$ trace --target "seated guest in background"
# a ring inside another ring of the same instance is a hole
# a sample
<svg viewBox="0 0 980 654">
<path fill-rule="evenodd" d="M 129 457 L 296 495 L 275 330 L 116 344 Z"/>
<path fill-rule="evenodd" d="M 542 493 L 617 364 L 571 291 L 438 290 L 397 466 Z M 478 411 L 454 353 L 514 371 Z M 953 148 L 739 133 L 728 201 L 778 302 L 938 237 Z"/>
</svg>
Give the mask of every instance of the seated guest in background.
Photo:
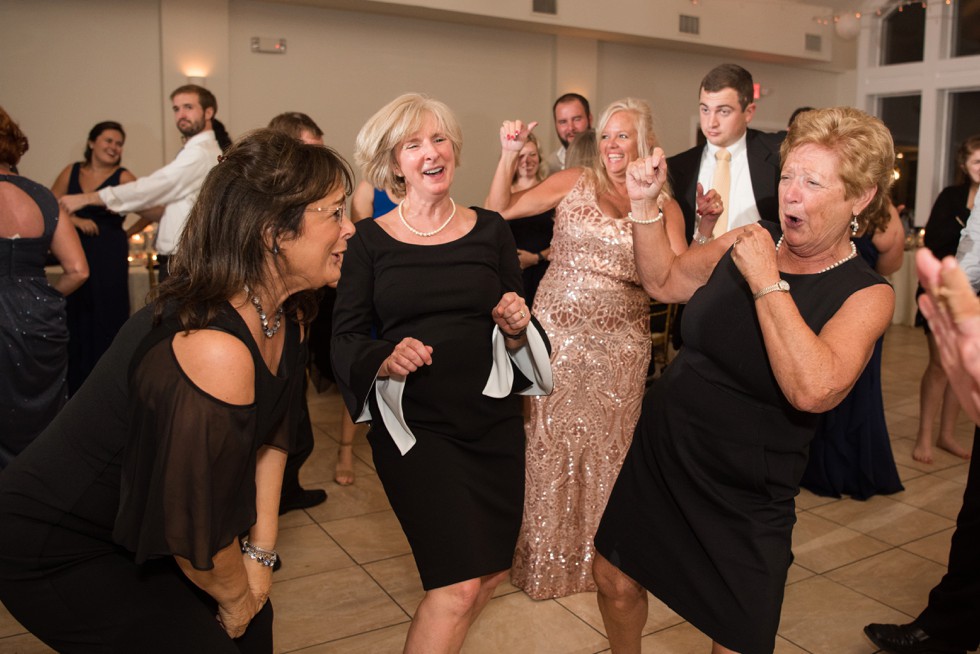
<svg viewBox="0 0 980 654">
<path fill-rule="evenodd" d="M 508 573 L 520 524 L 524 487 L 524 435 L 520 394 L 544 393 L 552 390 L 547 338 L 534 324 L 523 298 L 515 244 L 506 223 L 491 210 L 457 207 L 450 194 L 462 144 L 458 122 L 445 103 L 417 94 L 405 94 L 390 102 L 366 122 L 357 138 L 356 158 L 373 188 L 392 188 L 405 198 L 392 213 L 359 224 L 346 257 L 334 316 L 333 361 L 346 405 L 358 421 L 372 420 L 368 435 L 378 476 L 410 544 L 425 591 L 409 629 L 404 652 L 449 654 L 461 651 L 468 630 Z"/>
<path fill-rule="evenodd" d="M 90 277 L 67 301 L 67 323 L 70 335 L 68 373 L 69 394 L 74 394 L 84 381 L 130 315 L 128 280 L 128 239 L 123 226 L 124 216 L 101 206 L 90 206 L 78 210 L 71 218 L 78 232 L 90 269 Z M 68 194 L 79 194 L 134 181 L 136 176 L 120 165 L 126 136 L 123 127 L 115 121 L 105 121 L 95 125 L 89 132 L 83 161 L 68 165 L 59 175 L 51 189 L 57 199 Z"/>
<path fill-rule="evenodd" d="M 967 138 L 957 150 L 957 183 L 942 190 L 934 202 L 925 229 L 923 244 L 939 260 L 956 253 L 962 231 L 972 208 L 976 207 L 977 193 L 980 188 L 980 133 Z M 969 453 L 954 440 L 954 432 L 959 411 L 959 404 L 942 368 L 939 355 L 927 321 L 923 320 L 921 312 L 916 317 L 916 325 L 921 325 L 926 333 L 929 349 L 929 359 L 920 384 L 919 424 L 916 441 L 912 454 L 915 460 L 932 464 L 934 445 L 962 458 L 969 458 Z M 937 412 L 939 415 L 939 432 L 934 444 L 933 428 Z"/>
<path fill-rule="evenodd" d="M 511 181 L 533 124 L 505 120 L 500 130 L 501 155 L 487 202 L 511 222 L 555 209 L 554 234 L 548 271 L 540 285 L 534 310 L 553 345 L 552 360 L 556 391 L 549 397 L 532 397 L 527 432 L 527 486 L 522 527 L 515 554 L 512 582 L 535 599 L 555 598 L 595 589 L 592 574 L 595 529 L 630 442 L 640 409 L 650 354 L 649 299 L 640 286 L 634 261 L 625 183 L 627 164 L 652 152 L 657 144 L 650 107 L 642 100 L 627 98 L 612 103 L 601 115 L 598 127 L 600 156 L 594 168 L 567 169 L 554 174 L 532 189 L 512 194 Z M 671 246 L 679 252 L 686 250 L 681 212 L 666 190 L 661 198 Z"/>
<path fill-rule="evenodd" d="M 306 396 L 306 384 L 304 381 L 303 412 L 296 440 L 290 451 L 284 472 L 279 512 L 283 514 L 290 511 L 314 507 L 326 501 L 327 493 L 322 489 L 305 489 L 300 485 L 299 470 L 313 452 L 315 444 Z M 331 327 L 331 316 L 336 295 L 334 288 L 327 286 L 320 290 L 321 296 L 317 316 L 309 326 L 309 349 L 312 360 L 307 367 L 329 365 L 329 343 Z M 281 131 L 305 144 L 323 146 L 323 132 L 310 116 L 300 112 L 284 112 L 274 117 L 267 127 Z"/>
<path fill-rule="evenodd" d="M 41 436 L 0 475 L 0 600 L 16 620 L 57 651 L 272 653 L 272 610 L 267 601 L 278 531 L 278 509 L 282 471 L 301 407 L 305 358 L 304 333 L 317 308 L 313 289 L 337 281 L 352 225 L 344 216 L 352 176 L 346 163 L 329 148 L 304 145 L 276 130 L 259 130 L 242 138 L 209 174 L 181 236 L 171 276 L 159 286 L 154 303 L 131 317 L 84 385 Z"/>
<path fill-rule="evenodd" d="M 88 277 L 88 265 L 77 234 L 66 213 L 59 214 L 58 202 L 47 188 L 12 172 L 28 148 L 28 139 L 0 106 L 0 472 L 48 425 L 67 399 L 68 332 L 65 322 L 65 297 L 78 289 Z M 44 268 L 49 249 L 65 270 L 53 286 L 48 282 Z"/>
<path fill-rule="evenodd" d="M 533 309 L 533 302 L 538 286 L 548 267 L 548 259 L 554 226 L 554 208 L 539 214 L 508 222 L 513 234 L 522 271 L 522 277 L 527 305 Z M 515 194 L 535 187 L 545 179 L 545 171 L 541 163 L 539 145 L 536 137 L 529 133 L 528 138 L 518 155 L 518 164 L 514 174 L 511 186 L 511 193 Z"/>
<path fill-rule="evenodd" d="M 170 97 L 175 123 L 184 138 L 184 145 L 172 162 L 147 176 L 128 183 L 89 192 L 62 196 L 59 203 L 70 214 L 88 206 L 103 206 L 116 213 L 123 214 L 164 205 L 155 244 L 161 282 L 167 277 L 169 259 L 174 253 L 182 230 L 206 175 L 217 162 L 228 136 L 222 124 L 214 118 L 217 111 L 217 103 L 213 94 L 205 88 L 194 85 L 185 85 L 174 90 Z M 134 227 L 141 230 L 153 217 L 145 216 Z"/>
<path fill-rule="evenodd" d="M 973 450 L 962 505 L 951 541 L 947 570 L 940 583 L 930 591 L 926 608 L 909 624 L 869 624 L 863 631 L 878 648 L 891 654 L 965 654 L 980 647 L 980 621 L 977 616 L 980 603 L 980 490 L 980 427 L 974 429 Z M 980 238 L 980 210 L 975 203 L 968 225 L 975 223 L 974 237 L 956 255 L 968 265 L 969 280 L 949 256 L 939 262 L 926 247 L 921 249 L 916 254 L 919 279 L 927 294 L 918 299 L 922 312 L 927 319 L 950 384 L 970 418 L 980 424 L 980 307 L 974 291 L 980 286 Z"/>
<path fill-rule="evenodd" d="M 864 500 L 876 494 L 891 494 L 904 490 L 894 459 L 884 412 L 881 376 L 883 337 L 877 340 L 870 360 L 852 389 L 840 404 L 822 415 L 816 434 L 810 444 L 807 466 L 800 485 L 818 495 L 836 497 L 846 494 L 855 499 Z M 894 274 L 903 264 L 905 232 L 897 211 L 889 199 L 882 213 L 877 215 L 866 214 L 851 223 L 852 239 L 860 256 L 882 276 Z"/>
<path fill-rule="evenodd" d="M 656 203 L 668 175 L 662 151 L 633 164 L 627 174 L 637 266 L 646 291 L 661 302 L 689 301 L 684 327 L 685 346 L 647 394 L 634 438 L 596 534 L 598 600 L 613 652 L 638 652 L 647 612 L 647 589 L 713 641 L 713 654 L 773 652 L 787 573 L 792 559 L 791 540 L 799 482 L 819 416 L 839 403 L 852 388 L 892 318 L 895 292 L 860 256 L 850 238 L 853 217 L 883 213 L 892 179 L 894 152 L 891 136 L 881 121 L 849 107 L 802 113 L 783 144 L 778 206 L 783 230 L 769 223 L 744 225 L 677 257 L 673 252 Z"/>
</svg>

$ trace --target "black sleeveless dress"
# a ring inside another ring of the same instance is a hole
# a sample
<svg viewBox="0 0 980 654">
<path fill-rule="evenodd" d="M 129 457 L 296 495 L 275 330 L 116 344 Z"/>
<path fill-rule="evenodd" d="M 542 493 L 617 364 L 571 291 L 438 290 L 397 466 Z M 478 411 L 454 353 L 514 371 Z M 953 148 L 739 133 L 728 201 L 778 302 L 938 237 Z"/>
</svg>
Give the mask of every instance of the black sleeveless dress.
<svg viewBox="0 0 980 654">
<path fill-rule="evenodd" d="M 706 285 L 696 292 L 687 306 L 683 328 L 685 346 L 647 395 L 632 444 L 595 537 L 597 551 L 719 644 L 744 654 L 773 652 L 787 570 L 792 560 L 791 538 L 800 479 L 806 464 L 808 447 L 820 415 L 794 410 L 778 387 L 767 356 L 750 289 L 728 254 L 724 255 Z M 807 275 L 781 273 L 806 324 L 817 333 L 853 292 L 886 281 L 858 257 L 824 273 Z M 772 223 L 761 223 L 777 234 Z"/>
<path fill-rule="evenodd" d="M 295 432 L 306 356 L 297 325 L 288 321 L 286 341 L 277 374 L 268 369 L 244 321 L 230 305 L 223 306 L 209 327 L 230 333 L 248 345 L 255 367 L 255 403 L 233 406 L 204 393 L 184 375 L 170 345 L 181 327 L 169 316 L 154 328 L 150 306 L 131 317 L 84 385 L 40 437 L 0 475 L 0 599 L 17 621 L 58 651 L 176 652 L 181 651 L 235 652 L 239 649 L 215 621 L 214 602 L 190 583 L 176 565 L 173 555 L 184 557 L 198 570 L 212 569 L 212 557 L 255 523 L 255 453 L 263 444 L 287 450 Z M 254 651 L 271 651 L 271 612 L 269 608 L 267 642 Z"/>
<path fill-rule="evenodd" d="M 65 322 L 65 298 L 47 282 L 44 267 L 59 215 L 57 200 L 47 188 L 28 179 L 15 175 L 0 175 L 0 183 L 10 183 L 28 194 L 40 209 L 44 222 L 43 234 L 35 238 L 0 239 L 0 471 L 39 435 L 67 400 L 66 378 L 68 333 Z"/>
<path fill-rule="evenodd" d="M 87 281 L 67 298 L 67 322 L 70 335 L 68 381 L 70 394 L 74 394 L 85 380 L 129 316 L 130 311 L 128 285 L 128 242 L 123 226 L 124 216 L 100 206 L 88 206 L 76 212 L 77 216 L 93 220 L 99 228 L 98 235 L 86 235 L 79 230 L 79 237 L 89 265 L 90 275 Z M 84 193 L 79 182 L 80 163 L 74 163 L 69 179 L 68 194 Z M 118 185 L 125 168 L 119 168 L 95 190 Z"/>
</svg>

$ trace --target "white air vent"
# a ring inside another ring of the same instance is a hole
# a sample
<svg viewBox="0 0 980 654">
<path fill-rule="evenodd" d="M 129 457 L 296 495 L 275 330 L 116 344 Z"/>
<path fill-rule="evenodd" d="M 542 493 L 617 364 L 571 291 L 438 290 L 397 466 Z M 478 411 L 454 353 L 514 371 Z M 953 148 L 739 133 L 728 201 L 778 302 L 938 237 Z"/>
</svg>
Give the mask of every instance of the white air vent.
<svg viewBox="0 0 980 654">
<path fill-rule="evenodd" d="M 822 38 L 820 35 L 805 33 L 805 49 L 810 52 L 822 52 Z"/>
<path fill-rule="evenodd" d="M 697 35 L 699 34 L 699 17 L 695 16 L 685 15 L 680 15 L 679 30 L 681 33 Z"/>
<path fill-rule="evenodd" d="M 557 15 L 557 0 L 532 0 L 532 11 L 536 13 L 540 13 L 552 15 Z"/>
</svg>

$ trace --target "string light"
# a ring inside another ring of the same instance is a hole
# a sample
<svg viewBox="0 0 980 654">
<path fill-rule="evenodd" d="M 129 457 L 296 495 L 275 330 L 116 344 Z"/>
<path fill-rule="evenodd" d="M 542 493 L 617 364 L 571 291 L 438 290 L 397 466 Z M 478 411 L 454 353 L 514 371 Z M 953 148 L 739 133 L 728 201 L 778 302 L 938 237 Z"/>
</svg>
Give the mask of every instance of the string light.
<svg viewBox="0 0 980 654">
<path fill-rule="evenodd" d="M 904 12 L 905 8 L 917 5 L 923 10 L 927 10 L 930 4 L 942 4 L 946 6 L 952 6 L 952 0 L 882 0 L 881 4 L 875 10 L 875 16 L 880 17 L 893 10 L 900 12 Z M 853 15 L 856 19 L 860 20 L 863 14 L 859 11 L 855 10 L 842 12 L 831 16 L 818 16 L 813 19 L 817 24 L 827 26 L 840 23 L 841 19 Z"/>
</svg>

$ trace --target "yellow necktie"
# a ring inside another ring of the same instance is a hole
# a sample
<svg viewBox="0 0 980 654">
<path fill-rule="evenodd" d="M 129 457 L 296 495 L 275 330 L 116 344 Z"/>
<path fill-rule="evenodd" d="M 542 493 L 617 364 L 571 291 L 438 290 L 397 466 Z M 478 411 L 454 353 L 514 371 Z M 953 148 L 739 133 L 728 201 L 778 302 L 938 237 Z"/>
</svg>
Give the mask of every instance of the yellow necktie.
<svg viewBox="0 0 980 654">
<path fill-rule="evenodd" d="M 730 167 L 731 153 L 724 148 L 720 148 L 715 154 L 716 162 L 716 167 L 714 173 L 712 187 L 719 195 L 724 207 L 723 211 L 716 224 L 713 233 L 715 237 L 725 234 L 728 230 L 730 186 Z"/>
</svg>

